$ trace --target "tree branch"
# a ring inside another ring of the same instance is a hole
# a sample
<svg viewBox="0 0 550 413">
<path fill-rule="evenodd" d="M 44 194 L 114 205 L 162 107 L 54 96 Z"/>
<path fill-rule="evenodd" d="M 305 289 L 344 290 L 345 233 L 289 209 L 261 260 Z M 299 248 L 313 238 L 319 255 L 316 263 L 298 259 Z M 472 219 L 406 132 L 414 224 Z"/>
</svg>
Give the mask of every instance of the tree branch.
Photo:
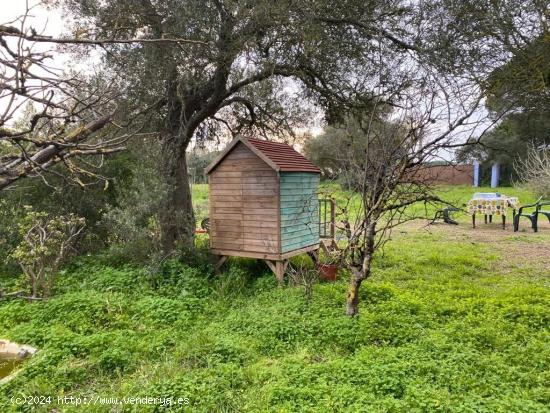
<svg viewBox="0 0 550 413">
<path fill-rule="evenodd" d="M 145 44 L 150 43 L 156 44 L 163 43 L 174 43 L 179 44 L 183 43 L 201 45 L 208 45 L 208 43 L 200 40 L 180 38 L 157 38 L 153 39 L 143 38 L 117 39 L 97 39 L 75 38 L 57 38 L 50 36 L 40 35 L 35 33 L 27 34 L 14 27 L 10 26 L 0 25 L 0 36 L 12 37 L 16 37 L 24 39 L 28 41 L 36 42 L 62 44 L 93 45 L 118 44 L 130 44 L 141 43 Z"/>
</svg>

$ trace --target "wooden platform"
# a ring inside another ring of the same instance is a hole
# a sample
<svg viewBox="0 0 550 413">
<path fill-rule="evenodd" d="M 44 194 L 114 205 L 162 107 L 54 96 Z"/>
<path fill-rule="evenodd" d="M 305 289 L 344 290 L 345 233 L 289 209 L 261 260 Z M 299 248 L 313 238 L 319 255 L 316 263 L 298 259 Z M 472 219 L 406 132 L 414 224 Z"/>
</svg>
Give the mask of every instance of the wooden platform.
<svg viewBox="0 0 550 413">
<path fill-rule="evenodd" d="M 284 276 L 288 263 L 289 258 L 305 253 L 307 253 L 315 260 L 317 260 L 320 244 L 314 244 L 314 245 L 283 253 L 264 253 L 218 249 L 212 248 L 211 251 L 217 257 L 217 261 L 215 265 L 216 272 L 219 272 L 228 257 L 234 256 L 239 257 L 260 259 L 264 260 L 275 275 L 279 283 L 282 284 Z"/>
</svg>

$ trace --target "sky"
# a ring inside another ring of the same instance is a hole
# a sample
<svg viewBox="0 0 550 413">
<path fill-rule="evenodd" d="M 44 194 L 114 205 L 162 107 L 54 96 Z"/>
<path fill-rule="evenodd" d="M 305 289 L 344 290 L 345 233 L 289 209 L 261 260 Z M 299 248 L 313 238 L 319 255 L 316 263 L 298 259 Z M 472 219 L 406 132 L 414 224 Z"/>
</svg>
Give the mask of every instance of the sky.
<svg viewBox="0 0 550 413">
<path fill-rule="evenodd" d="M 40 4 L 41 0 L 0 0 L 0 7 L 1 13 L 0 22 L 3 24 L 18 18 L 24 14 L 26 9 L 27 3 L 31 11 L 28 19 L 29 23 L 39 31 L 45 30 L 44 34 L 57 36 L 60 35 L 63 29 L 63 22 L 60 14 L 58 10 L 48 10 Z"/>
<path fill-rule="evenodd" d="M 17 27 L 21 22 L 16 20 L 25 13 L 27 5 L 31 10 L 27 19 L 27 25 L 33 27 L 40 33 L 51 36 L 58 37 L 62 36 L 64 29 L 64 23 L 62 15 L 60 11 L 55 9 L 47 9 L 42 5 L 40 0 L 0 0 L 0 12 L 1 10 L 0 24 L 9 24 Z M 66 67 L 72 63 L 69 59 L 68 55 L 58 54 L 53 52 L 53 61 L 49 63 L 54 67 L 59 68 Z M 315 119 L 312 123 L 312 127 L 300 130 L 299 132 L 308 132 L 314 135 L 317 135 L 322 132 L 322 123 L 321 119 Z M 41 43 L 35 46 L 37 50 L 41 51 L 55 48 L 56 47 Z M 444 159 L 450 160 L 454 155 L 445 152 L 438 154 Z M 480 113 L 476 115 L 483 117 L 484 114 Z M 0 102 L 0 111 L 2 108 L 2 102 Z"/>
<path fill-rule="evenodd" d="M 22 22 L 27 8 L 30 10 L 25 22 L 25 27 L 32 27 L 39 33 L 50 36 L 59 37 L 63 30 L 63 21 L 60 14 L 57 10 L 48 10 L 42 5 L 40 0 L 0 0 L 0 24 L 11 26 L 21 29 Z M 44 43 L 37 43 L 32 46 L 33 52 L 44 52 L 51 51 L 52 59 L 46 62 L 50 68 L 62 70 L 67 63 L 69 57 L 63 56 L 55 52 L 55 46 Z M 0 99 L 0 112 L 4 117 L 7 108 L 14 108 L 22 100 L 17 98 L 14 102 L 10 102 L 10 97 L 8 94 L 4 99 Z M 15 112 L 13 117 L 8 121 L 8 125 L 18 120 L 23 114 L 24 104 Z M 10 48 L 16 49 L 17 41 L 15 38 L 7 38 L 6 40 Z M 5 72 L 2 70 L 5 74 L 10 75 L 9 69 Z M 41 73 L 39 68 L 36 73 Z"/>
</svg>

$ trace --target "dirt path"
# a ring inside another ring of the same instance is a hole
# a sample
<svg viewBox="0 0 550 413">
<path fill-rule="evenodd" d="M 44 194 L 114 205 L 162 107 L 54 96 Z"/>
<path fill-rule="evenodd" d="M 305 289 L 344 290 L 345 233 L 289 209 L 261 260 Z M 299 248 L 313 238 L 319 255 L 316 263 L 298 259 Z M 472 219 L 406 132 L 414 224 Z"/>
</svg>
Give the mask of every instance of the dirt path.
<svg viewBox="0 0 550 413">
<path fill-rule="evenodd" d="M 436 224 L 427 226 L 423 223 L 416 223 L 408 225 L 410 230 L 425 231 L 440 235 L 450 240 L 482 244 L 501 257 L 497 264 L 500 270 L 507 272 L 517 269 L 535 269 L 539 275 L 550 278 L 550 223 L 546 222 L 539 223 L 539 233 L 534 233 L 526 224 L 517 232 L 513 232 L 512 224 L 507 224 L 507 228 L 503 230 L 500 223 L 478 224 L 475 229 L 468 222 L 462 222 L 458 225 Z"/>
</svg>

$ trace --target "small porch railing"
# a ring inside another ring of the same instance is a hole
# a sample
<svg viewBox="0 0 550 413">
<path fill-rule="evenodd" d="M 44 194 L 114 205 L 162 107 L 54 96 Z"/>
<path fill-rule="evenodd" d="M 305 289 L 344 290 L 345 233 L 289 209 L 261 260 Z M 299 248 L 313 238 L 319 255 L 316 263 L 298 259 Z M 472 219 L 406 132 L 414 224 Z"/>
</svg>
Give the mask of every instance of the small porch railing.
<svg viewBox="0 0 550 413">
<path fill-rule="evenodd" d="M 336 213 L 335 208 L 335 201 L 332 199 L 319 199 L 319 235 L 321 239 L 334 239 L 335 235 L 335 217 Z"/>
</svg>

